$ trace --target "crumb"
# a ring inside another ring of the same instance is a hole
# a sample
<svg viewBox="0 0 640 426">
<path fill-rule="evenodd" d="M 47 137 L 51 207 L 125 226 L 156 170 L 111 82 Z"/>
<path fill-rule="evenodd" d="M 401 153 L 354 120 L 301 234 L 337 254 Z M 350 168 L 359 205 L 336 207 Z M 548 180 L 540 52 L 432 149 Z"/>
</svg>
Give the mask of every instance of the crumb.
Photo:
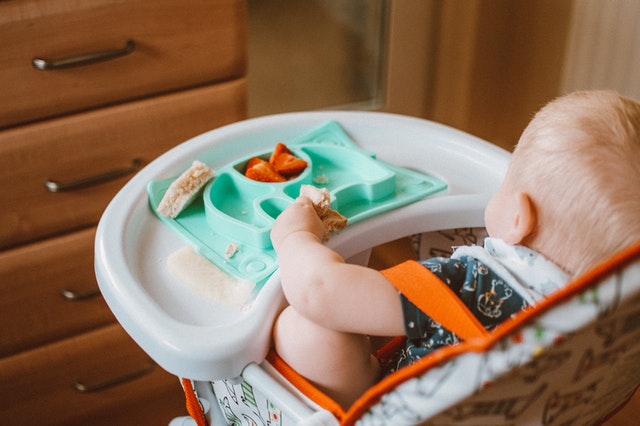
<svg viewBox="0 0 640 426">
<path fill-rule="evenodd" d="M 324 174 L 319 174 L 315 176 L 314 175 L 313 181 L 314 183 L 319 184 L 327 184 L 329 181 L 328 177 Z"/>
<path fill-rule="evenodd" d="M 225 251 L 225 255 L 226 259 L 229 259 L 233 257 L 239 250 L 239 249 L 238 245 L 232 242 L 230 242 L 227 246 Z"/>
</svg>

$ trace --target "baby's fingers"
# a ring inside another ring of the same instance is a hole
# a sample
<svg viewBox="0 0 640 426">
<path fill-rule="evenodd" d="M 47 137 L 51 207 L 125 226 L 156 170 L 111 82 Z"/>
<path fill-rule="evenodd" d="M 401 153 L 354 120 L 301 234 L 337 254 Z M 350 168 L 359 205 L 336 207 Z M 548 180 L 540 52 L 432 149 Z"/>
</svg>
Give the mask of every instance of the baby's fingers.
<svg viewBox="0 0 640 426">
<path fill-rule="evenodd" d="M 288 235 L 299 230 L 304 230 L 307 228 L 308 218 L 311 214 L 316 215 L 312 205 L 306 200 L 297 199 L 277 216 L 272 229 L 271 236 L 272 242 L 275 246 Z"/>
</svg>

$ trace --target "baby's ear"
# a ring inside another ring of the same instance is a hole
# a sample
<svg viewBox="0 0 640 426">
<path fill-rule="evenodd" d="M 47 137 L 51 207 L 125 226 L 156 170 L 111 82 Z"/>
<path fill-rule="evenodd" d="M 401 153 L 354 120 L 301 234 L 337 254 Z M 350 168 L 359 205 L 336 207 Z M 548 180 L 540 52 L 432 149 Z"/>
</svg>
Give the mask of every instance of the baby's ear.
<svg viewBox="0 0 640 426">
<path fill-rule="evenodd" d="M 529 195 L 523 192 L 515 192 L 512 196 L 516 198 L 513 201 L 510 228 L 505 238 L 505 242 L 515 245 L 521 243 L 525 238 L 531 234 L 537 222 L 537 219 L 534 205 Z"/>
</svg>

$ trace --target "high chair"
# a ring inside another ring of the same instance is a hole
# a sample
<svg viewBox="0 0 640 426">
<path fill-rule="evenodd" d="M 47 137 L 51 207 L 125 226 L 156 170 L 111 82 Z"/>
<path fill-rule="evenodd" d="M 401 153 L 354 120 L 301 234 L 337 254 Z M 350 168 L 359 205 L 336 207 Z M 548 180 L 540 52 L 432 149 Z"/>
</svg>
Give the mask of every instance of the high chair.
<svg viewBox="0 0 640 426">
<path fill-rule="evenodd" d="M 270 348 L 270 332 L 274 319 L 287 303 L 279 286 L 279 274 L 266 247 L 249 260 L 260 259 L 263 273 L 252 296 L 242 309 L 232 309 L 204 299 L 175 281 L 163 264 L 168 255 L 186 244 L 200 244 L 189 223 L 165 223 L 152 213 L 154 183 L 175 177 L 197 158 L 224 175 L 233 173 L 239 159 L 273 147 L 279 141 L 295 143 L 311 130 L 313 143 L 324 136 L 314 131 L 330 120 L 338 124 L 356 145 L 383 170 L 378 174 L 399 189 L 367 201 L 370 214 L 353 209 L 353 223 L 326 243 L 353 263 L 367 264 L 371 248 L 403 237 L 410 238 L 420 259 L 444 254 L 454 245 L 482 243 L 484 206 L 506 172 L 509 153 L 465 133 L 429 121 L 383 113 L 326 111 L 277 115 L 244 121 L 208 132 L 182 144 L 150 163 L 123 188 L 105 211 L 96 235 L 96 273 L 103 296 L 125 330 L 160 366 L 181 379 L 190 416 L 174 419 L 171 425 L 289 425 L 293 424 L 434 425 L 596 424 L 631 397 L 640 380 L 635 364 L 640 352 L 640 244 L 624 250 L 571 282 L 567 287 L 488 333 L 461 330 L 467 338 L 462 343 L 441 349 L 380 381 L 345 411 L 292 370 Z M 333 187 L 337 208 L 347 209 L 343 195 L 361 197 L 360 189 Z M 464 326 L 457 315 L 447 315 L 441 322 L 455 332 Z M 220 267 L 236 267 L 217 260 L 214 246 L 202 247 Z M 268 209 L 286 206 L 287 189 L 278 202 L 268 202 Z M 319 159 L 309 148 L 311 163 Z M 455 312 L 453 305 L 442 311 Z"/>
</svg>

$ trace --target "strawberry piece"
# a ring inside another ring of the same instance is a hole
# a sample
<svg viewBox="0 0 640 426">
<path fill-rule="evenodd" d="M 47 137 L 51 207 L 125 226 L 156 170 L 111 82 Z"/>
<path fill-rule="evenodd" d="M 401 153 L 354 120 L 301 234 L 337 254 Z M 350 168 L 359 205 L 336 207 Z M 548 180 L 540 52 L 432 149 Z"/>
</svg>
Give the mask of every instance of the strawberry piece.
<svg viewBox="0 0 640 426">
<path fill-rule="evenodd" d="M 269 163 L 273 166 L 279 156 L 285 153 L 288 154 L 292 154 L 292 153 L 284 143 L 278 142 L 270 158 Z"/>
<path fill-rule="evenodd" d="M 299 175 L 307 166 L 307 162 L 302 159 L 297 157 L 290 153 L 283 152 L 275 158 L 275 160 L 272 164 L 274 170 L 279 173 L 286 178 L 290 178 Z"/>
<path fill-rule="evenodd" d="M 249 159 L 246 166 L 245 171 L 251 168 L 257 164 L 266 162 L 265 160 L 259 157 L 253 157 Z"/>
<path fill-rule="evenodd" d="M 261 162 L 257 162 L 251 167 L 246 170 L 245 176 L 253 180 L 264 182 L 283 182 L 287 180 L 285 178 L 274 170 L 268 162 L 262 160 Z"/>
<path fill-rule="evenodd" d="M 304 160 L 297 157 L 292 153 L 285 144 L 278 142 L 268 161 L 259 157 L 251 157 L 247 163 L 245 171 L 245 176 L 251 179 L 264 182 L 282 182 L 298 176 L 307 167 L 308 163 Z"/>
</svg>

